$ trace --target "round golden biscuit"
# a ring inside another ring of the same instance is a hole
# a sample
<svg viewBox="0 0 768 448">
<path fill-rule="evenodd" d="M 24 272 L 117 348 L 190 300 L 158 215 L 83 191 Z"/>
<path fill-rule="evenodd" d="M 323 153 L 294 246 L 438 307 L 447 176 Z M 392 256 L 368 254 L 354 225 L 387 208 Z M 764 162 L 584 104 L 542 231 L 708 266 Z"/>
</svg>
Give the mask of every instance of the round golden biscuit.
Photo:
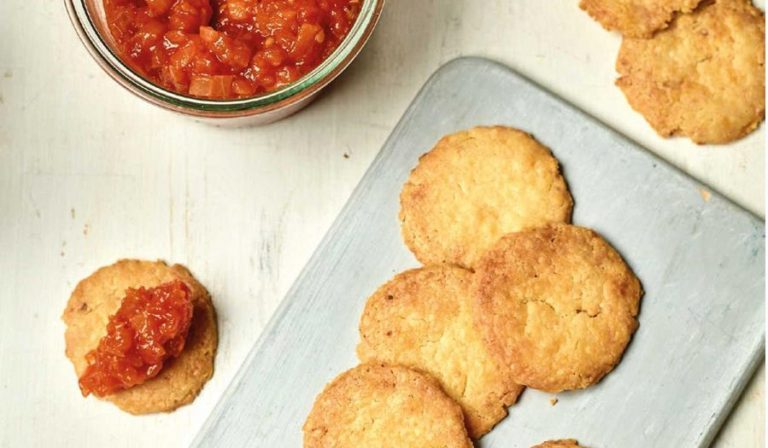
<svg viewBox="0 0 768 448">
<path fill-rule="evenodd" d="M 430 152 L 422 156 L 404 186 L 400 196 L 400 218 L 404 240 L 417 259 L 425 265 L 446 263 L 471 268 L 486 249 L 507 233 L 552 222 L 570 222 L 573 201 L 562 176 L 557 161 L 547 149 L 526 133 L 515 129 L 500 127 L 478 127 L 443 137 Z"/>
<path fill-rule="evenodd" d="M 581 447 L 575 439 L 563 439 L 559 440 L 555 440 L 547 441 L 532 447 L 533 448 L 577 448 Z"/>
<path fill-rule="evenodd" d="M 105 336 L 109 319 L 119 309 L 127 288 L 152 287 L 174 280 L 180 280 L 189 287 L 194 308 L 192 320 L 184 349 L 179 357 L 169 360 L 157 376 L 140 385 L 103 397 L 131 414 L 141 414 L 171 411 L 194 400 L 213 373 L 214 358 L 218 342 L 216 315 L 210 296 L 203 286 L 195 280 L 187 269 L 180 265 L 169 266 L 160 261 L 121 260 L 112 265 L 101 268 L 78 284 L 71 296 L 62 317 L 67 327 L 65 333 L 66 355 L 73 364 L 79 378 L 87 368 L 86 354 L 97 347 L 101 338 Z"/>
<path fill-rule="evenodd" d="M 506 235 L 483 257 L 476 270 L 474 287 L 477 324 L 492 354 L 507 368 L 514 382 L 549 392 L 584 388 L 596 383 L 618 363 L 638 324 L 636 318 L 642 293 L 640 283 L 618 253 L 596 233 L 587 229 L 564 224 L 558 224 Z"/>
<path fill-rule="evenodd" d="M 620 76 L 616 82 L 633 108 L 644 116 L 651 126 L 663 137 L 678 135 L 686 136 L 698 144 L 724 144 L 740 138 L 757 128 L 765 116 L 765 22 L 763 14 L 747 0 L 719 0 L 701 6 L 693 13 L 679 16 L 668 29 L 660 32 L 650 39 L 624 38 L 615 66 Z"/>
<path fill-rule="evenodd" d="M 361 341 L 356 349 L 361 362 L 380 362 L 406 366 L 429 374 L 439 381 L 444 391 L 463 408 L 469 435 L 477 440 L 507 415 L 507 407 L 515 402 L 523 388 L 511 381 L 489 354 L 480 334 L 475 329 L 472 315 L 471 272 L 462 268 L 448 265 L 438 265 L 406 271 L 379 288 L 368 300 L 360 322 Z"/>
<path fill-rule="evenodd" d="M 607 30 L 620 32 L 624 37 L 650 38 L 656 31 L 666 28 L 677 13 L 689 13 L 697 7 L 701 0 L 581 0 L 579 6 Z"/>
<path fill-rule="evenodd" d="M 433 378 L 405 367 L 379 364 L 361 364 L 334 379 L 317 398 L 304 426 L 304 448 L 383 448 L 387 447 L 410 448 L 434 447 L 449 448 L 472 448 L 472 444 L 467 435 L 460 407 L 443 392 L 439 385 Z"/>
</svg>

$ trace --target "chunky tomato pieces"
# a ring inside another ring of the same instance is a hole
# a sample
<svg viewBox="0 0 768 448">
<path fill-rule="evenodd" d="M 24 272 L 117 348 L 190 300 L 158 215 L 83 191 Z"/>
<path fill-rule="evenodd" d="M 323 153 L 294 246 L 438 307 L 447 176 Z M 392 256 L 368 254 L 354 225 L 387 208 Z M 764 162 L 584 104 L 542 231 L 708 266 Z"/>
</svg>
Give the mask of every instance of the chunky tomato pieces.
<svg viewBox="0 0 768 448">
<path fill-rule="evenodd" d="M 128 289 L 117 313 L 111 317 L 107 327 L 107 333 L 100 341 L 98 347 L 85 355 L 89 365 L 79 381 L 82 394 L 86 396 L 91 393 L 100 397 L 141 384 L 158 375 L 167 359 L 178 357 L 184 348 L 193 313 L 193 307 L 190 296 L 190 289 L 182 282 L 177 280 L 152 288 Z"/>
<path fill-rule="evenodd" d="M 316 67 L 334 51 L 350 30 L 360 11 L 362 0 L 104 0 L 106 15 L 110 30 L 123 60 L 135 70 L 156 84 L 177 92 L 203 98 L 224 99 L 247 97 L 277 89 L 295 81 Z"/>
</svg>

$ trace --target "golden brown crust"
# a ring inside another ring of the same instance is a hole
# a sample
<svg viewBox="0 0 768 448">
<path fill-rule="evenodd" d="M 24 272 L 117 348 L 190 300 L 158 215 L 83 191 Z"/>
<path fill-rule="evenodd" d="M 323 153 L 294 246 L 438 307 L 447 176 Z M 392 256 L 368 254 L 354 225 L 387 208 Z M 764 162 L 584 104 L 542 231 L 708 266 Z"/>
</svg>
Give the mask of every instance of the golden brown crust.
<svg viewBox="0 0 768 448">
<path fill-rule="evenodd" d="M 440 265 L 405 271 L 382 286 L 369 298 L 360 322 L 361 341 L 356 349 L 361 362 L 381 362 L 406 366 L 429 374 L 438 380 L 445 392 L 462 407 L 470 436 L 476 439 L 482 436 L 507 415 L 507 407 L 515 402 L 523 388 L 511 381 L 489 354 L 473 323 L 471 285 L 472 273 L 462 268 L 445 265 Z"/>
<path fill-rule="evenodd" d="M 476 309 L 479 328 L 492 354 L 507 366 L 512 377 L 518 383 L 549 392 L 584 388 L 597 382 L 618 363 L 638 324 L 636 318 L 642 293 L 640 283 L 616 251 L 592 230 L 564 224 L 558 224 L 508 235 L 498 242 L 479 263 L 475 278 Z"/>
<path fill-rule="evenodd" d="M 576 448 L 581 447 L 575 439 L 562 439 L 560 440 L 552 440 L 544 442 L 531 448 Z"/>
<path fill-rule="evenodd" d="M 317 398 L 304 426 L 304 448 L 380 448 L 387 447 L 410 448 L 434 447 L 449 448 L 472 448 L 472 444 L 467 435 L 460 407 L 447 396 L 433 378 L 405 367 L 379 364 L 363 364 L 341 374 L 329 384 Z"/>
<path fill-rule="evenodd" d="M 426 265 L 446 263 L 471 268 L 484 251 L 506 233 L 552 222 L 569 222 L 573 203 L 557 162 L 548 149 L 540 144 L 528 134 L 515 129 L 498 126 L 494 127 L 478 127 L 443 137 L 430 152 L 422 156 L 404 186 L 400 196 L 402 233 L 406 244 L 420 262 Z"/>
<path fill-rule="evenodd" d="M 603 26 L 606 30 L 619 32 L 626 37 L 649 38 L 658 30 L 665 29 L 677 13 L 689 13 L 697 7 L 701 0 L 581 0 L 579 6 Z"/>
<path fill-rule="evenodd" d="M 653 128 L 663 137 L 683 135 L 700 144 L 722 144 L 741 138 L 758 127 L 765 115 L 765 23 L 763 14 L 747 0 L 719 0 L 701 6 L 694 13 L 679 16 L 668 29 L 660 32 L 650 39 L 624 38 L 617 60 L 616 68 L 620 76 L 616 82 L 633 108 L 642 114 Z"/>
<path fill-rule="evenodd" d="M 171 411 L 194 400 L 213 373 L 213 364 L 218 341 L 216 315 L 210 296 L 203 286 L 195 280 L 187 269 L 180 265 L 169 266 L 160 261 L 121 260 L 112 265 L 101 268 L 79 283 L 72 294 L 62 317 L 67 327 L 65 334 L 66 354 L 74 366 L 78 377 L 84 372 L 87 366 L 85 355 L 96 347 L 105 334 L 109 318 L 118 310 L 127 288 L 152 287 L 177 279 L 182 281 L 190 288 L 194 309 L 193 318 L 184 351 L 179 357 L 168 362 L 157 376 L 143 384 L 105 397 L 127 412 L 138 414 Z"/>
</svg>

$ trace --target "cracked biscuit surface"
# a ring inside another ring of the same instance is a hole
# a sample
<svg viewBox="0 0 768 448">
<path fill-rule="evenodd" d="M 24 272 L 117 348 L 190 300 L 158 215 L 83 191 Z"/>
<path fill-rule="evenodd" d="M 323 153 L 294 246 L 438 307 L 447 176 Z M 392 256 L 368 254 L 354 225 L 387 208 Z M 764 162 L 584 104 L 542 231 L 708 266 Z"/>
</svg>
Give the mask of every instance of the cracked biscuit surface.
<svg viewBox="0 0 768 448">
<path fill-rule="evenodd" d="M 304 426 L 304 448 L 384 448 L 388 447 L 409 448 L 437 447 L 444 448 L 473 448 L 465 428 L 461 408 L 443 392 L 436 380 L 426 375 L 405 367 L 380 364 L 362 364 L 343 373 L 328 384 L 316 400 Z"/>
<path fill-rule="evenodd" d="M 689 13 L 695 9 L 702 0 L 581 0 L 579 6 L 607 30 L 619 32 L 626 37 L 650 38 L 656 31 L 666 28 L 677 13 Z"/>
<path fill-rule="evenodd" d="M 527 133 L 507 127 L 491 127 L 478 127 L 443 137 L 431 151 L 422 156 L 403 187 L 400 197 L 400 219 L 404 241 L 419 261 L 426 265 L 445 263 L 471 268 L 484 251 L 506 233 L 552 222 L 570 222 L 573 202 L 556 160 L 548 150 Z"/>
<path fill-rule="evenodd" d="M 722 144 L 738 139 L 756 129 L 763 120 L 765 112 L 765 24 L 763 13 L 746 0 L 719 0 L 703 5 L 691 14 L 681 15 L 665 30 L 648 39 L 624 38 L 616 64 L 619 77 L 616 82 L 633 108 L 644 116 L 651 126 L 663 137 L 677 135 L 686 136 L 698 144 Z"/>
<path fill-rule="evenodd" d="M 570 225 L 558 224 L 506 235 L 480 260 L 475 277 L 475 301 L 477 322 L 492 355 L 508 368 L 511 376 L 517 383 L 550 392 L 584 388 L 597 382 L 617 364 L 638 325 L 636 318 L 642 293 L 640 282 L 615 250 L 593 231 Z"/>
<path fill-rule="evenodd" d="M 218 341 L 216 314 L 209 294 L 184 266 L 178 265 L 169 266 L 161 261 L 121 260 L 114 264 L 101 268 L 80 282 L 72 293 L 62 317 L 67 327 L 65 332 L 66 354 L 74 366 L 76 374 L 79 378 L 87 368 L 86 354 L 97 347 L 101 338 L 106 335 L 109 319 L 119 309 L 127 288 L 153 287 L 175 280 L 181 280 L 189 287 L 194 310 L 189 332 L 185 346 L 179 357 L 169 360 L 157 376 L 142 384 L 104 397 L 125 411 L 135 414 L 141 414 L 171 411 L 194 400 L 213 373 L 214 359 Z"/>
<path fill-rule="evenodd" d="M 403 272 L 379 288 L 368 300 L 360 322 L 361 340 L 356 351 L 362 363 L 375 361 L 406 366 L 428 373 L 438 380 L 446 393 L 462 407 L 470 436 L 478 439 L 507 415 L 507 407 L 515 402 L 523 388 L 512 381 L 490 355 L 473 323 L 471 287 L 472 273 L 464 268 L 446 265 L 437 265 Z"/>
</svg>

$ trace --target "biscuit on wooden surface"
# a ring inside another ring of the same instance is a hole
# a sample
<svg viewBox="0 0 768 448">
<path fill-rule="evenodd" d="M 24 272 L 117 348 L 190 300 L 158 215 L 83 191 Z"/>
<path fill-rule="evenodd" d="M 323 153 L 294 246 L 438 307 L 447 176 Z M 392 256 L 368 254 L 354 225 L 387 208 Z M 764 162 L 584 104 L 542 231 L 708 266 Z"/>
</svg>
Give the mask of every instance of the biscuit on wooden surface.
<svg viewBox="0 0 768 448">
<path fill-rule="evenodd" d="M 471 271 L 446 264 L 404 271 L 382 286 L 369 298 L 360 322 L 361 341 L 356 349 L 361 362 L 381 362 L 406 366 L 430 374 L 439 381 L 442 389 L 463 408 L 469 434 L 473 438 L 479 438 L 507 415 L 507 407 L 515 402 L 523 387 L 516 384 L 503 372 L 495 359 L 490 356 L 480 334 L 475 329 L 472 316 Z"/>
<path fill-rule="evenodd" d="M 492 354 L 506 367 L 517 383 L 550 392 L 584 388 L 597 382 L 617 365 L 638 324 L 636 318 L 642 293 L 640 282 L 615 250 L 597 234 L 589 229 L 563 224 L 558 224 L 506 235 L 482 259 L 475 274 L 476 316 L 478 325 Z"/>
<path fill-rule="evenodd" d="M 615 67 L 620 76 L 616 82 L 633 108 L 644 116 L 651 126 L 664 138 L 675 135 L 686 136 L 698 144 L 724 144 L 740 138 L 757 128 L 765 116 L 765 22 L 763 13 L 746 0 L 719 0 L 703 5 L 691 14 L 680 15 L 666 30 L 656 33 L 652 39 L 624 38 Z"/>
<path fill-rule="evenodd" d="M 194 308 L 192 320 L 184 349 L 178 358 L 168 360 L 157 376 L 140 385 L 104 397 L 125 411 L 135 414 L 171 411 L 194 400 L 213 373 L 214 358 L 218 342 L 216 315 L 210 296 L 203 286 L 195 280 L 187 269 L 180 265 L 169 266 L 160 261 L 121 260 L 112 265 L 101 268 L 79 283 L 72 294 L 62 317 L 67 327 L 65 334 L 66 355 L 74 365 L 77 376 L 81 376 L 87 367 L 86 354 L 97 347 L 101 338 L 105 335 L 110 316 L 117 312 L 128 288 L 153 287 L 174 280 L 182 280 L 190 289 L 190 295 Z"/>
<path fill-rule="evenodd" d="M 575 439 L 562 439 L 560 440 L 550 440 L 534 446 L 531 448 L 577 448 L 581 447 Z"/>
<path fill-rule="evenodd" d="M 400 197 L 400 219 L 405 243 L 423 265 L 447 263 L 471 268 L 483 252 L 506 233 L 552 222 L 570 222 L 573 201 L 562 176 L 557 161 L 548 150 L 527 133 L 512 128 L 498 127 L 478 127 L 443 137 L 430 152 L 424 154 L 404 185 Z"/>
<path fill-rule="evenodd" d="M 610 31 L 617 31 L 626 37 L 650 38 L 656 31 L 666 28 L 677 13 L 689 13 L 695 9 L 702 0 L 581 0 L 579 6 L 606 29 Z"/>
<path fill-rule="evenodd" d="M 436 380 L 426 375 L 404 367 L 378 364 L 362 364 L 341 374 L 328 385 L 317 398 L 304 426 L 304 448 L 382 448 L 387 447 L 410 448 L 436 447 L 445 448 L 473 448 L 465 428 L 461 408 L 443 392 Z"/>
</svg>

